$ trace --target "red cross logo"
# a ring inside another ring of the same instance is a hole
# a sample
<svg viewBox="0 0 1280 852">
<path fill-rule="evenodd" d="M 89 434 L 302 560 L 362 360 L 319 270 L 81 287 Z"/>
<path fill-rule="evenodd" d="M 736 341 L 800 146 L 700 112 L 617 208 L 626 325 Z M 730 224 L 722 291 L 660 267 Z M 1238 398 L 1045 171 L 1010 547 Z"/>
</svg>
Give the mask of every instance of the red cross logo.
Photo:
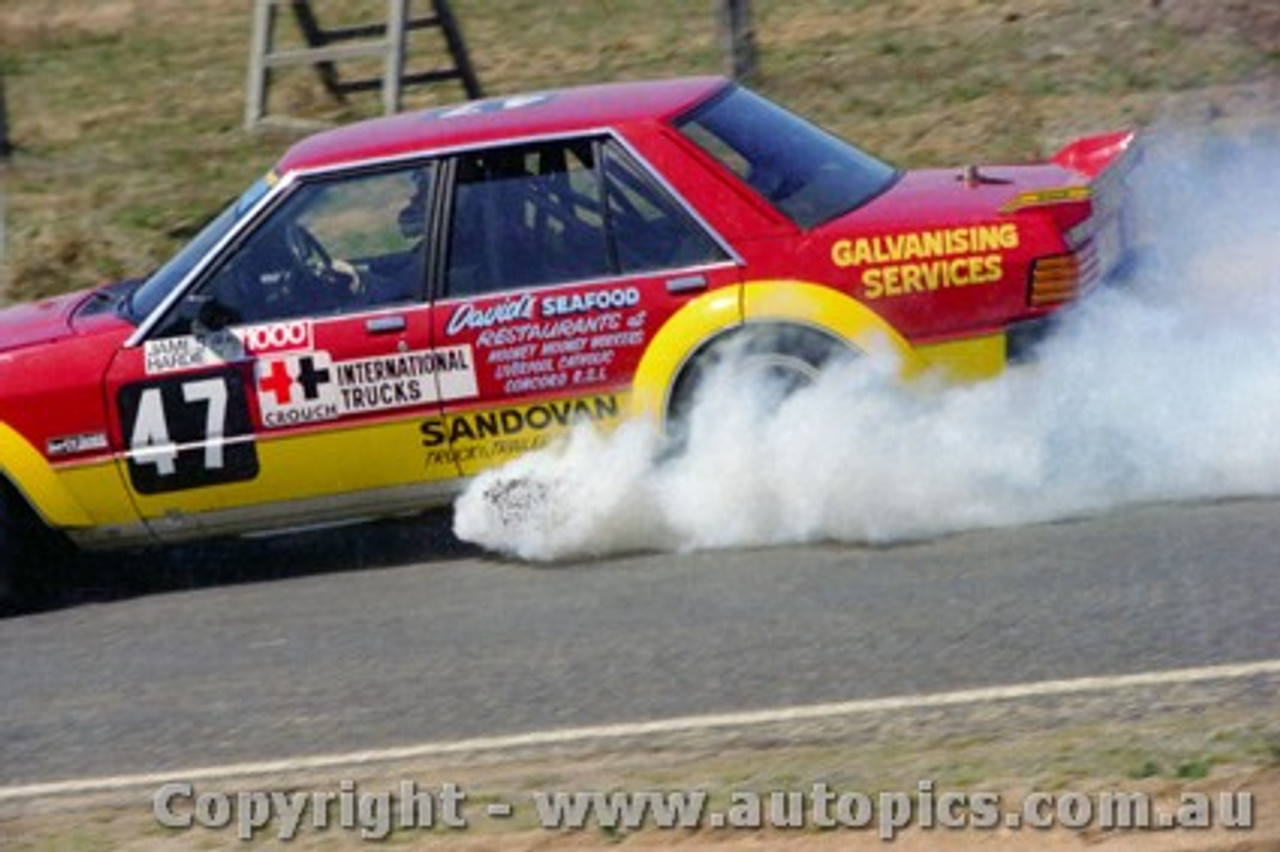
<svg viewBox="0 0 1280 852">
<path fill-rule="evenodd" d="M 259 377 L 259 390 L 263 393 L 271 393 L 275 395 L 276 405 L 281 406 L 291 403 L 292 389 L 294 379 L 290 372 L 288 363 L 284 360 L 272 361 L 266 374 Z"/>
</svg>

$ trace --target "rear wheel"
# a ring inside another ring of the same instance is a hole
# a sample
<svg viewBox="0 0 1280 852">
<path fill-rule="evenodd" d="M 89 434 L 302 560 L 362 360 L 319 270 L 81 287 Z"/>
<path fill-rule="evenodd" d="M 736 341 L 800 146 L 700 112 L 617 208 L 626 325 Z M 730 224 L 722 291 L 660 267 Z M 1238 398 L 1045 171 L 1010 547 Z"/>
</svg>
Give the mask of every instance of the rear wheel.
<svg viewBox="0 0 1280 852">
<path fill-rule="evenodd" d="M 857 357 L 858 351 L 828 333 L 804 326 L 771 323 L 746 326 L 712 342 L 696 354 L 678 376 L 669 398 L 666 415 L 666 428 L 673 447 L 680 450 L 686 444 L 691 413 L 708 380 L 719 370 L 732 370 L 732 380 L 746 388 L 765 388 L 769 400 L 780 400 L 813 383 L 824 368 L 837 359 Z"/>
</svg>

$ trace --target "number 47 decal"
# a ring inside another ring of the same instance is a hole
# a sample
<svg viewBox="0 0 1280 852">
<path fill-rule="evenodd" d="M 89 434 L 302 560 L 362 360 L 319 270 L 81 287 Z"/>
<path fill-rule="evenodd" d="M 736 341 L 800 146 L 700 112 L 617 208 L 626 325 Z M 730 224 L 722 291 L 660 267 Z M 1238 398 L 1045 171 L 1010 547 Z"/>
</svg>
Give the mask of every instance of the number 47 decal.
<svg viewBox="0 0 1280 852">
<path fill-rule="evenodd" d="M 171 438 L 161 389 L 156 386 L 143 390 L 138 403 L 138 410 L 130 443 L 130 455 L 136 464 L 155 464 L 159 476 L 173 476 L 176 472 L 176 463 L 179 453 L 177 445 Z M 207 416 L 204 437 L 204 466 L 210 470 L 224 467 L 223 441 L 226 421 L 227 385 L 222 378 L 210 378 L 181 385 L 184 400 L 188 403 L 203 400 L 207 405 Z"/>
<path fill-rule="evenodd" d="M 121 420 L 128 442 L 128 467 L 132 484 L 139 493 L 152 494 L 252 479 L 258 475 L 258 464 L 243 380 L 235 370 L 222 370 L 212 373 L 143 382 L 122 387 L 119 394 Z"/>
</svg>

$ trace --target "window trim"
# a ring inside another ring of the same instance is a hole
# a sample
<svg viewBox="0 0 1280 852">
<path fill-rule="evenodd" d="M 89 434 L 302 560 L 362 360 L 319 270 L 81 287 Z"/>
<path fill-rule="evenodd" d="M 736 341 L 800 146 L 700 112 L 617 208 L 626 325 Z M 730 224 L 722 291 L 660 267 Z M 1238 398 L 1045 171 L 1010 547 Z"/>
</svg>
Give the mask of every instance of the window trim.
<svg viewBox="0 0 1280 852">
<path fill-rule="evenodd" d="M 125 343 L 125 348 L 133 348 L 150 340 L 164 327 L 165 322 L 186 298 L 208 282 L 237 249 L 298 193 L 307 188 L 337 181 L 421 169 L 430 173 L 433 184 L 432 200 L 428 205 L 424 250 L 430 255 L 424 262 L 424 277 L 417 285 L 411 299 L 391 304 L 362 306 L 359 310 L 304 316 L 318 322 L 407 309 L 427 304 L 429 298 L 429 282 L 426 274 L 434 251 L 430 235 L 441 173 L 440 163 L 436 158 L 417 156 L 344 168 L 294 172 L 280 179 L 238 223 L 196 263 L 186 278 L 148 315 Z M 291 321 L 300 317 L 261 321 L 265 323 Z"/>
<path fill-rule="evenodd" d="M 241 218 L 238 222 L 195 263 L 187 274 L 139 324 L 123 345 L 125 349 L 137 348 L 152 338 L 152 334 L 167 316 L 185 299 L 198 283 L 204 280 L 206 271 L 217 266 L 227 254 L 249 230 L 253 228 L 292 192 L 299 179 L 299 172 L 284 174 Z"/>
<path fill-rule="evenodd" d="M 204 280 L 207 271 L 221 262 L 227 252 L 302 184 L 327 179 L 410 166 L 416 163 L 435 166 L 438 183 L 435 202 L 429 212 L 428 232 L 432 240 L 426 264 L 426 282 L 421 305 L 449 299 L 441 293 L 444 269 L 443 252 L 436 249 L 448 235 L 448 213 L 451 209 L 457 155 L 468 152 L 577 139 L 612 139 L 622 147 L 640 169 L 659 185 L 724 252 L 727 260 L 684 267 L 680 270 L 711 269 L 728 265 L 745 266 L 745 260 L 733 246 L 635 147 L 625 136 L 614 127 L 602 127 L 510 137 L 480 143 L 450 145 L 427 151 L 420 150 L 374 158 L 358 163 L 343 163 L 290 171 L 281 175 L 269 189 L 205 255 L 134 330 L 122 346 L 127 349 L 140 347 L 149 340 L 164 318 Z M 628 280 L 639 277 L 652 277 L 652 271 L 612 277 L 606 280 Z"/>
</svg>

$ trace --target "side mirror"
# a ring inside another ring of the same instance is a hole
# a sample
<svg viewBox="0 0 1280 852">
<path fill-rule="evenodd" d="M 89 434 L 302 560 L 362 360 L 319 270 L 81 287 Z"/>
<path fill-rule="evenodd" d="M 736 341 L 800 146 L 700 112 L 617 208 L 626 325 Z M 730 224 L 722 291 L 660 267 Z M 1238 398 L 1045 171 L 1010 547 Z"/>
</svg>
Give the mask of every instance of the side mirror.
<svg viewBox="0 0 1280 852">
<path fill-rule="evenodd" d="M 240 319 L 235 311 L 221 304 L 217 299 L 205 294 L 194 294 L 188 297 L 188 302 L 196 306 L 195 314 L 192 324 L 193 331 L 196 335 L 222 332 Z"/>
</svg>

